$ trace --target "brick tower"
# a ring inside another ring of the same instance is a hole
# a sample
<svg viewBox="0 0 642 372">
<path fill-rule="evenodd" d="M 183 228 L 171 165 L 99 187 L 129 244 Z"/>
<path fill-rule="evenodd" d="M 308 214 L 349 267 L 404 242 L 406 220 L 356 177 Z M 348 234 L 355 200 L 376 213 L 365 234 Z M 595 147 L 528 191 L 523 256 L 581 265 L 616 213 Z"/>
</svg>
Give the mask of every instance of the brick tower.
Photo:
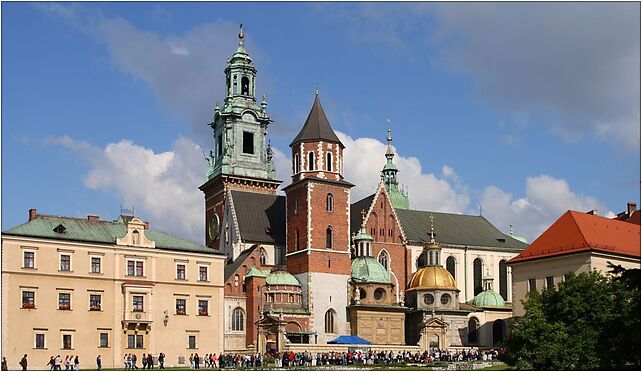
<svg viewBox="0 0 642 372">
<path fill-rule="evenodd" d="M 210 125 L 213 130 L 215 148 L 206 158 L 208 165 L 205 183 L 199 188 L 205 195 L 205 237 L 206 245 L 215 249 L 220 249 L 221 228 L 224 217 L 224 203 L 226 191 L 233 189 L 274 194 L 281 182 L 276 180 L 275 170 L 272 158 L 272 150 L 266 140 L 268 126 L 271 121 L 267 113 L 267 104 L 264 96 L 259 108 L 256 102 L 255 90 L 256 80 L 256 71 L 251 58 L 244 46 L 244 33 L 242 28 L 239 34 L 239 47 L 229 60 L 225 70 L 226 82 L 226 96 L 222 107 L 216 104 L 214 119 Z"/>
<path fill-rule="evenodd" d="M 303 127 L 290 145 L 292 152 L 292 184 L 285 188 L 287 215 L 286 250 L 286 263 L 289 271 L 301 282 L 304 299 L 312 315 L 312 329 L 317 335 L 317 342 L 324 343 L 340 334 L 345 334 L 349 331 L 346 320 L 347 292 L 347 282 L 350 277 L 350 189 L 353 185 L 343 180 L 343 145 L 332 129 L 321 105 L 317 91 L 314 103 Z"/>
</svg>

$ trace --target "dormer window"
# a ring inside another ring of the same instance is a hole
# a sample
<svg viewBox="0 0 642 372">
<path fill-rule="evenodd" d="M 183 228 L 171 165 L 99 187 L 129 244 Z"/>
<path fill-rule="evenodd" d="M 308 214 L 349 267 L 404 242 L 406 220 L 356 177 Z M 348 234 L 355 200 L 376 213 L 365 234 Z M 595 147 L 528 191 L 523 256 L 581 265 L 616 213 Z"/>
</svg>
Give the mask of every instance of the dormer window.
<svg viewBox="0 0 642 372">
<path fill-rule="evenodd" d="M 60 234 L 65 233 L 66 229 L 62 224 L 60 224 L 54 228 L 53 231 Z"/>
</svg>

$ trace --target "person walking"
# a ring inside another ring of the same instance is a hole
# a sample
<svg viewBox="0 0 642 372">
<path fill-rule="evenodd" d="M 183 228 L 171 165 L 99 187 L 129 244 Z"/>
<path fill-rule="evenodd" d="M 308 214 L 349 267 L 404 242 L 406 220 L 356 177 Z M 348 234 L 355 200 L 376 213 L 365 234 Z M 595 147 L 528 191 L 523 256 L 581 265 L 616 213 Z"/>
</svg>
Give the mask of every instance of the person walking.
<svg viewBox="0 0 642 372">
<path fill-rule="evenodd" d="M 23 371 L 26 371 L 28 366 L 27 355 L 28 354 L 24 354 L 23 358 L 21 359 L 20 363 L 19 363 L 22 368 Z"/>
<path fill-rule="evenodd" d="M 73 355 L 68 355 L 65 360 L 65 370 L 70 370 L 71 366 L 72 360 Z"/>
<path fill-rule="evenodd" d="M 146 370 L 147 362 L 147 358 L 145 353 L 143 353 L 142 356 L 141 360 L 142 366 L 143 371 L 145 368 Z"/>
<path fill-rule="evenodd" d="M 151 353 L 148 353 L 147 360 L 147 369 L 153 369 L 153 358 Z"/>
<path fill-rule="evenodd" d="M 195 353 L 194 358 L 195 369 L 200 369 L 200 356 L 199 358 L 198 353 Z"/>
<path fill-rule="evenodd" d="M 77 354 L 74 359 L 74 370 L 79 371 L 79 358 Z"/>
<path fill-rule="evenodd" d="M 97 369 L 97 370 L 101 370 L 102 366 L 101 355 L 99 354 L 96 359 Z"/>
<path fill-rule="evenodd" d="M 61 369 L 61 367 L 62 359 L 60 355 L 58 355 L 53 359 L 53 363 L 52 367 L 54 371 L 62 370 Z"/>
<path fill-rule="evenodd" d="M 137 360 L 137 358 L 136 354 L 132 353 L 131 356 L 132 369 L 136 369 L 137 370 L 138 368 L 136 364 Z"/>
<path fill-rule="evenodd" d="M 164 362 L 165 356 L 163 352 L 160 352 L 158 358 L 159 369 L 164 369 Z"/>
<path fill-rule="evenodd" d="M 2 357 L 1 368 L 0 370 L 5 371 L 9 370 L 8 369 L 8 366 L 7 361 L 5 357 Z"/>
</svg>

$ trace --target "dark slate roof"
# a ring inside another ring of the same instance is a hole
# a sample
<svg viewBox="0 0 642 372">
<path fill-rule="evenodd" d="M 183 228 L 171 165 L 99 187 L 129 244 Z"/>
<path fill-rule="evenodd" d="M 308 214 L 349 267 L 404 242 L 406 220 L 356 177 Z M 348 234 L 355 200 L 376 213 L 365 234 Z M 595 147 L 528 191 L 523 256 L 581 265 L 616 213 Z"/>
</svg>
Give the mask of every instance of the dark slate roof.
<svg viewBox="0 0 642 372">
<path fill-rule="evenodd" d="M 232 262 L 226 263 L 224 270 L 224 282 L 227 282 L 237 269 L 244 263 L 246 259 L 254 250 L 259 245 L 254 245 L 241 253 L 237 258 L 237 259 Z"/>
<path fill-rule="evenodd" d="M 285 245 L 285 215 L 286 211 L 285 206 L 285 196 L 273 195 L 239 191 L 231 191 L 235 211 L 241 238 L 243 242 L 272 244 L 281 245 Z"/>
<path fill-rule="evenodd" d="M 301 130 L 291 143 L 290 146 L 302 141 L 323 140 L 340 144 L 343 148 L 343 145 L 333 130 L 321 105 L 318 94 L 317 94 L 311 110 L 302 129 Z"/>
<path fill-rule="evenodd" d="M 434 215 L 435 239 L 438 243 L 447 244 L 503 248 L 517 250 L 524 250 L 528 245 L 504 234 L 482 216 L 413 210 L 395 209 L 396 214 L 403 229 L 407 240 L 413 243 L 425 243 L 428 239 L 429 215 Z"/>
<path fill-rule="evenodd" d="M 91 222 L 86 219 L 47 215 L 38 215 L 35 219 L 3 232 L 3 234 L 9 235 L 82 242 L 110 244 L 116 244 L 116 239 L 124 237 L 127 232 L 126 222 L 121 218 L 116 221 L 103 221 Z M 147 238 L 154 241 L 157 249 L 204 253 L 220 255 L 221 254 L 212 249 L 184 239 L 156 230 L 147 229 L 143 232 Z M 53 229 L 62 224 L 65 228 L 64 233 L 57 233 Z"/>
<path fill-rule="evenodd" d="M 371 195 L 351 204 L 350 224 L 351 234 L 357 234 L 360 229 L 362 221 L 362 217 L 361 212 L 363 210 L 368 211 L 373 201 L 375 194 Z"/>
</svg>

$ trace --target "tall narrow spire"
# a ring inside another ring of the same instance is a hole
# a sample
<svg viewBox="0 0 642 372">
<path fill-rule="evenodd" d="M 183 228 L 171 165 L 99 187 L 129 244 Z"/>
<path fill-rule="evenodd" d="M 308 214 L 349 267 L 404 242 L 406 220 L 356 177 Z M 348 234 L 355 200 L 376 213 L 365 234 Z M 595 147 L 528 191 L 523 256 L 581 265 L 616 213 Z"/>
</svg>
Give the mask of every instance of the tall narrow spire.
<svg viewBox="0 0 642 372">
<path fill-rule="evenodd" d="M 394 151 L 392 145 L 393 138 L 391 133 L 390 124 L 391 123 L 390 116 L 385 119 L 389 126 L 386 134 L 387 147 L 385 155 L 386 159 L 386 163 L 381 173 L 382 179 L 388 192 L 390 198 L 395 208 L 408 209 L 409 207 L 409 203 L 407 194 L 403 192 L 398 183 L 397 176 L 398 170 L 393 161 L 394 155 Z"/>
</svg>

